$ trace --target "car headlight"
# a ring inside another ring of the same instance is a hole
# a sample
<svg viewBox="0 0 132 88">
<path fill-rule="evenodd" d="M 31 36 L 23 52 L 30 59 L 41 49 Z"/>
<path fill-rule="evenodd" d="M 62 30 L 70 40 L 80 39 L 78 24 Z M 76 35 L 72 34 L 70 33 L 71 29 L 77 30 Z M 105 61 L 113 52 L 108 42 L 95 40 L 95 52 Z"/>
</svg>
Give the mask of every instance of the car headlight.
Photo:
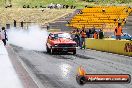
<svg viewBox="0 0 132 88">
<path fill-rule="evenodd" d="M 59 45 L 57 44 L 53 45 L 56 47 Z"/>
</svg>

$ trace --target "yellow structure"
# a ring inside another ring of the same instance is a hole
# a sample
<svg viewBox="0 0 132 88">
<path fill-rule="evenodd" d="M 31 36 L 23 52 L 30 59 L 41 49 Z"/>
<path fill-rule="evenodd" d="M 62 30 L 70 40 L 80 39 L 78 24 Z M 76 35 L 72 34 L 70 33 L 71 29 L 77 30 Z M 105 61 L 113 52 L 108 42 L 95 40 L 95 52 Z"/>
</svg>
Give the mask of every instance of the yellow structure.
<svg viewBox="0 0 132 88">
<path fill-rule="evenodd" d="M 103 39 L 94 39 L 90 38 L 92 39 L 87 38 L 85 42 L 86 42 L 85 45 L 86 43 L 86 48 L 98 50 L 103 51 L 114 53 L 125 55 L 132 56 L 132 41 L 124 40 L 117 40 Z"/>
<path fill-rule="evenodd" d="M 117 25 L 118 22 L 122 22 L 122 25 L 124 25 L 125 21 L 124 21 L 129 15 L 131 11 L 132 13 L 132 8 L 125 6 L 99 6 L 101 7 L 97 6 L 95 7 L 89 8 L 85 8 L 83 9 L 71 19 L 70 24 L 68 26 L 74 27 L 77 28 L 81 28 L 83 27 L 88 28 L 92 28 L 93 26 L 97 28 L 103 28 L 105 32 L 106 31 L 113 31 L 113 30 Z"/>
</svg>

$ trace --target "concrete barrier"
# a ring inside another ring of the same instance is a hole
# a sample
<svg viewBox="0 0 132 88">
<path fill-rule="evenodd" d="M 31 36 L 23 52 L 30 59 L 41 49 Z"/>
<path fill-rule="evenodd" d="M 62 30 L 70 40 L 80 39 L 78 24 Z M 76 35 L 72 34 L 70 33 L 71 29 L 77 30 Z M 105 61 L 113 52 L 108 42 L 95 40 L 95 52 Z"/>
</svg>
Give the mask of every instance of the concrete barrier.
<svg viewBox="0 0 132 88">
<path fill-rule="evenodd" d="M 85 42 L 86 46 L 86 48 L 98 50 L 103 51 L 114 53 L 125 55 L 130 56 L 132 56 L 132 41 L 124 40 L 120 40 L 106 39 L 99 39 L 87 38 Z"/>
</svg>

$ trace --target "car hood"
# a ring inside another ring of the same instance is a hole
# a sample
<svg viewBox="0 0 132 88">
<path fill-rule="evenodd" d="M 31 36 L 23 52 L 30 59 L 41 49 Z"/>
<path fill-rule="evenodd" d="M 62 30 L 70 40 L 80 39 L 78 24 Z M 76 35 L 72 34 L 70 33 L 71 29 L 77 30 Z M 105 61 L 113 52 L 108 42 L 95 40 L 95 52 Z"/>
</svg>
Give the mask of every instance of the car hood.
<svg viewBox="0 0 132 88">
<path fill-rule="evenodd" d="M 60 39 L 56 39 L 51 42 L 54 42 L 54 44 L 68 44 L 66 43 L 70 44 L 68 43 L 72 44 L 76 44 L 76 42 L 72 41 L 74 40 L 63 38 L 58 38 Z"/>
</svg>

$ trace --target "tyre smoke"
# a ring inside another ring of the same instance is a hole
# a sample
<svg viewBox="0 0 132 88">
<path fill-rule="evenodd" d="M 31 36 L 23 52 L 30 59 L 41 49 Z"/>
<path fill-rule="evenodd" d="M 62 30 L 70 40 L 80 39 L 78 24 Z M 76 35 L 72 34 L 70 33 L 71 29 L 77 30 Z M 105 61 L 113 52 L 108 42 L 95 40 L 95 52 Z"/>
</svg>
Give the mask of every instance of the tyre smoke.
<svg viewBox="0 0 132 88">
<path fill-rule="evenodd" d="M 15 45 L 23 48 L 29 50 L 44 51 L 46 51 L 46 43 L 48 34 L 47 30 L 41 30 L 41 28 L 39 26 L 35 25 L 36 26 L 31 26 L 27 29 L 29 30 L 24 29 L 20 29 L 12 28 L 7 31 L 8 40 L 9 44 Z"/>
</svg>

